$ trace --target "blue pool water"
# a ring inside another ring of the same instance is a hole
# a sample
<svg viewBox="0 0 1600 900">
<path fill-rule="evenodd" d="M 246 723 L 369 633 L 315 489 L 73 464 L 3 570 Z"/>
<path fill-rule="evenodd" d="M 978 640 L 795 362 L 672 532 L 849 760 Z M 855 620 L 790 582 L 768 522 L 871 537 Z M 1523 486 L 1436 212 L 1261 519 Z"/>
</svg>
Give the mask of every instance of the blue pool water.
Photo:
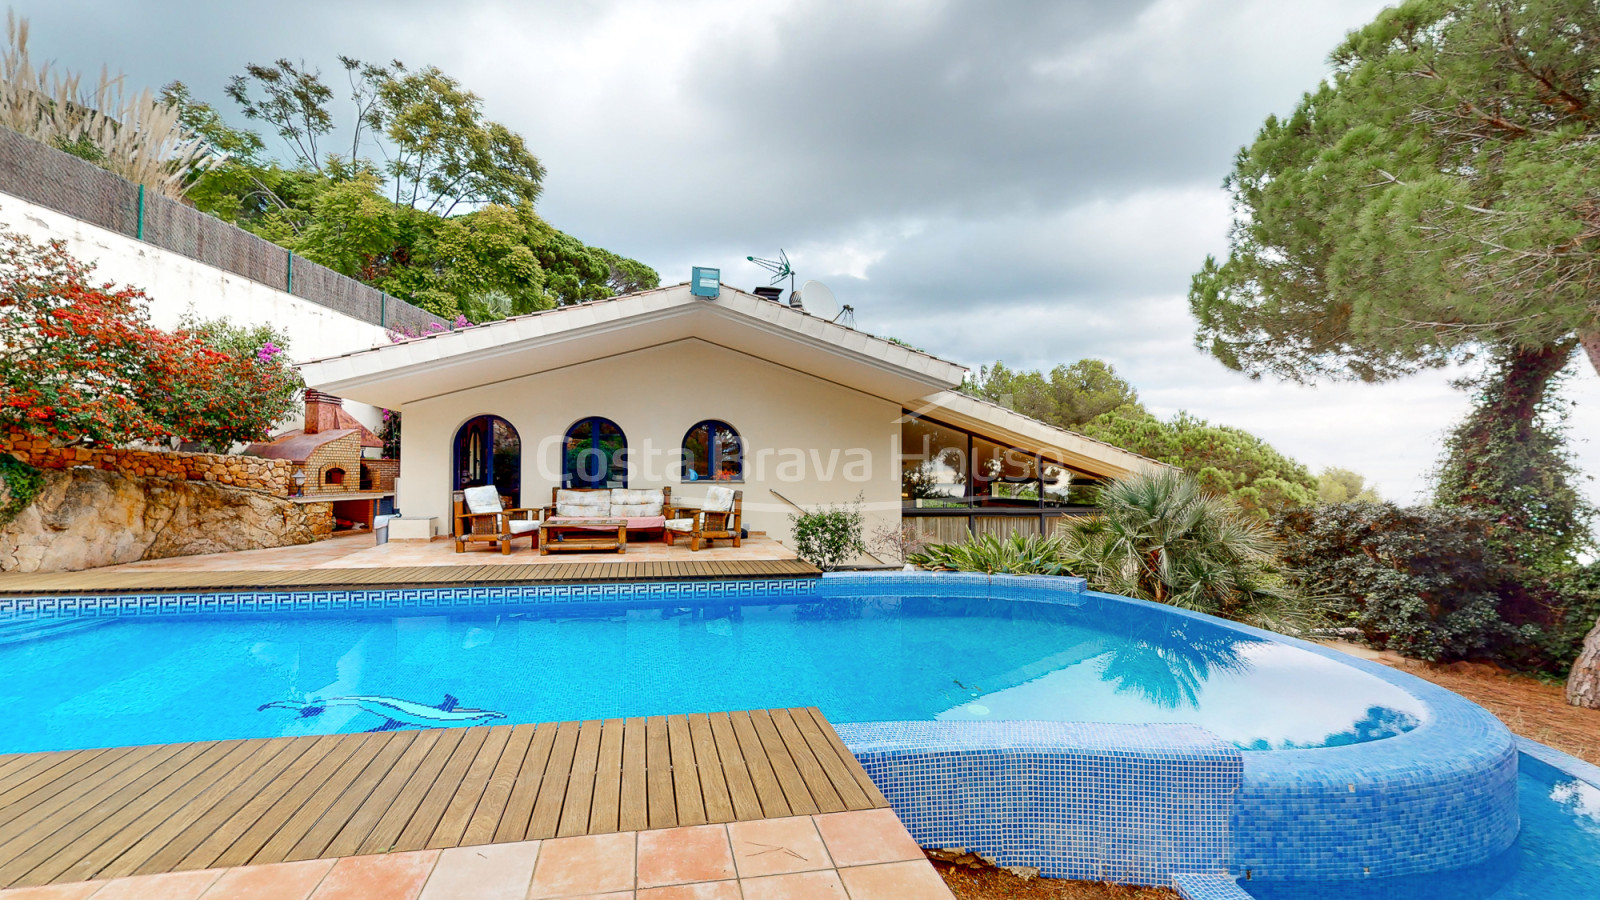
<svg viewBox="0 0 1600 900">
<path fill-rule="evenodd" d="M 596 610 L 555 616 L 530 609 L 494 614 L 376 618 L 336 615 L 102 620 L 83 628 L 64 622 L 13 627 L 0 652 L 0 707 L 7 712 L 0 752 L 360 731 L 418 724 L 493 724 L 816 705 L 834 722 L 981 719 L 1195 723 L 1247 750 L 1313 747 L 1377 740 L 1415 727 L 1428 713 L 1412 695 L 1369 674 L 1305 651 L 1199 621 L 1179 620 L 1122 604 L 1069 606 L 926 598 L 876 598 L 792 604 Z"/>
<path fill-rule="evenodd" d="M 1600 788 L 1561 773 L 1523 754 L 1520 759 L 1518 792 L 1521 832 L 1515 845 L 1498 859 L 1465 871 L 1340 885 L 1336 883 L 1285 884 L 1245 883 L 1246 890 L 1260 900 L 1385 900 L 1398 897 L 1407 900 L 1592 900 L 1600 897 Z"/>
</svg>

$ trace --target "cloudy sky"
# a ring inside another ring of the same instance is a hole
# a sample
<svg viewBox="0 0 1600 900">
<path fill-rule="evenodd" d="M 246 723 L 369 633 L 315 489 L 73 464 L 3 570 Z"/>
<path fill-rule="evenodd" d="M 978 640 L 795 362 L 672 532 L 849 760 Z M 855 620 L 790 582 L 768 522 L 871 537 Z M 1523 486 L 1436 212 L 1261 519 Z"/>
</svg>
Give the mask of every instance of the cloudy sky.
<svg viewBox="0 0 1600 900">
<path fill-rule="evenodd" d="M 231 114 L 221 86 L 247 62 L 300 58 L 336 75 L 335 55 L 437 65 L 485 98 L 488 114 L 521 132 L 550 169 L 540 210 L 552 223 L 587 241 L 651 263 L 668 283 L 687 279 L 691 265 L 721 266 L 727 282 L 750 288 L 766 280 L 744 257 L 787 250 L 802 278 L 826 281 L 866 331 L 895 336 L 971 367 L 1000 358 L 1012 366 L 1047 367 L 1092 355 L 1111 361 L 1160 415 L 1181 410 L 1252 430 L 1311 466 L 1344 465 L 1366 473 L 1391 499 L 1412 500 L 1424 491 L 1444 431 L 1467 407 L 1442 372 L 1384 385 L 1297 386 L 1249 381 L 1194 349 L 1185 299 L 1189 278 L 1208 253 L 1225 253 L 1230 209 L 1221 185 L 1233 155 L 1271 113 L 1284 113 L 1326 73 L 1326 53 L 1385 4 L 1368 0 L 1114 0 L 892 2 L 523 2 L 180 3 L 167 0 L 53 0 L 15 7 L 33 20 L 35 55 L 94 72 L 104 63 L 151 87 L 178 78 Z M 1600 377 L 1583 365 L 1566 387 L 1575 444 L 1587 472 L 1600 474 Z"/>
</svg>

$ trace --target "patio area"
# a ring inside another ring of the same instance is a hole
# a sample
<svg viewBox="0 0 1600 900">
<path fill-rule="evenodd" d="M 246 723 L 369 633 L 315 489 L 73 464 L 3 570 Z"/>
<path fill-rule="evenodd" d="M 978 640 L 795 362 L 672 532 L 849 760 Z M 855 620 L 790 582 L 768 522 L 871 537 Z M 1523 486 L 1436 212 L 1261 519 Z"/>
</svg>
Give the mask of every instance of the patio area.
<svg viewBox="0 0 1600 900">
<path fill-rule="evenodd" d="M 527 540 L 517 540 L 510 555 L 486 546 L 470 547 L 466 552 L 456 553 L 451 538 L 439 538 L 429 541 L 392 541 L 379 546 L 372 532 L 342 533 L 313 544 L 143 561 L 93 570 L 98 573 L 167 571 L 182 572 L 194 571 L 346 569 L 446 566 L 468 567 L 501 565 L 620 564 L 655 562 L 708 562 L 794 560 L 797 554 L 761 533 L 752 534 L 737 548 L 722 542 L 694 553 L 683 542 L 671 547 L 659 541 L 629 542 L 626 553 L 594 552 L 540 555 L 536 549 L 529 549 Z"/>
</svg>

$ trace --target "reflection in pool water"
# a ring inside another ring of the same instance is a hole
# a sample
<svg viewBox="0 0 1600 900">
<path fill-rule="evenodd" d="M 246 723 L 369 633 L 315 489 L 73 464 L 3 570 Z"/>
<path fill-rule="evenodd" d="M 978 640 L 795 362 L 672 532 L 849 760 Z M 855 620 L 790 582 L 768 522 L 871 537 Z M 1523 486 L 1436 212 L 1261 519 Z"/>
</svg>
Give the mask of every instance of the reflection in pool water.
<svg viewBox="0 0 1600 900">
<path fill-rule="evenodd" d="M 295 714 L 320 698 L 366 696 L 436 705 L 446 694 L 506 715 L 504 722 L 557 721 L 666 713 L 816 705 L 834 722 L 984 719 L 1195 723 L 1246 749 L 1306 747 L 1380 739 L 1415 726 L 1425 713 L 1421 703 L 1402 690 L 1352 667 L 1288 646 L 1137 606 L 1089 600 L 1083 607 L 918 597 L 881 598 L 800 604 L 549 611 L 527 609 L 490 615 L 247 617 L 124 620 L 0 646 L 0 701 L 12 725 L 0 737 L 0 752 L 365 730 L 373 719 L 356 708 L 330 707 L 315 717 Z"/>
</svg>

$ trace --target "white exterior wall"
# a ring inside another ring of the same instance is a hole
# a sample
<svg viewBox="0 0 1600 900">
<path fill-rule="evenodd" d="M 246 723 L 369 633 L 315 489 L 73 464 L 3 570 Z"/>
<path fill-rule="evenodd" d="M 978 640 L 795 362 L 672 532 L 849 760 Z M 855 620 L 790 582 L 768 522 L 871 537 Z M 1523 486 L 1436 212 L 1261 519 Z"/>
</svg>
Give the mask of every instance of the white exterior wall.
<svg viewBox="0 0 1600 900">
<path fill-rule="evenodd" d="M 0 192 L 0 225 L 39 242 L 64 238 L 69 251 L 82 260 L 95 263 L 97 276 L 146 291 L 153 325 L 165 329 L 174 328 L 187 311 L 202 319 L 226 318 L 239 325 L 270 324 L 291 336 L 290 355 L 296 362 L 336 355 L 387 343 L 385 329 L 262 284 Z M 370 428 L 378 428 L 380 415 L 372 406 L 350 402 L 345 408 Z"/>
<path fill-rule="evenodd" d="M 791 507 L 773 494 L 774 490 L 803 507 L 852 501 L 860 493 L 867 516 L 865 533 L 899 521 L 900 479 L 898 468 L 901 405 L 709 343 L 686 340 L 405 404 L 402 434 L 404 469 L 397 500 L 405 516 L 438 517 L 440 533 L 448 533 L 455 433 L 467 420 L 480 415 L 498 415 L 516 427 L 523 446 L 522 501 L 525 506 L 545 506 L 561 477 L 563 436 L 572 423 L 589 416 L 608 417 L 626 433 L 630 453 L 631 487 L 672 487 L 674 499 L 701 500 L 711 482 L 680 481 L 676 464 L 683 436 L 694 424 L 710 418 L 726 422 L 739 432 L 745 449 L 745 482 L 732 485 L 743 491 L 744 526 L 788 542 Z"/>
</svg>

